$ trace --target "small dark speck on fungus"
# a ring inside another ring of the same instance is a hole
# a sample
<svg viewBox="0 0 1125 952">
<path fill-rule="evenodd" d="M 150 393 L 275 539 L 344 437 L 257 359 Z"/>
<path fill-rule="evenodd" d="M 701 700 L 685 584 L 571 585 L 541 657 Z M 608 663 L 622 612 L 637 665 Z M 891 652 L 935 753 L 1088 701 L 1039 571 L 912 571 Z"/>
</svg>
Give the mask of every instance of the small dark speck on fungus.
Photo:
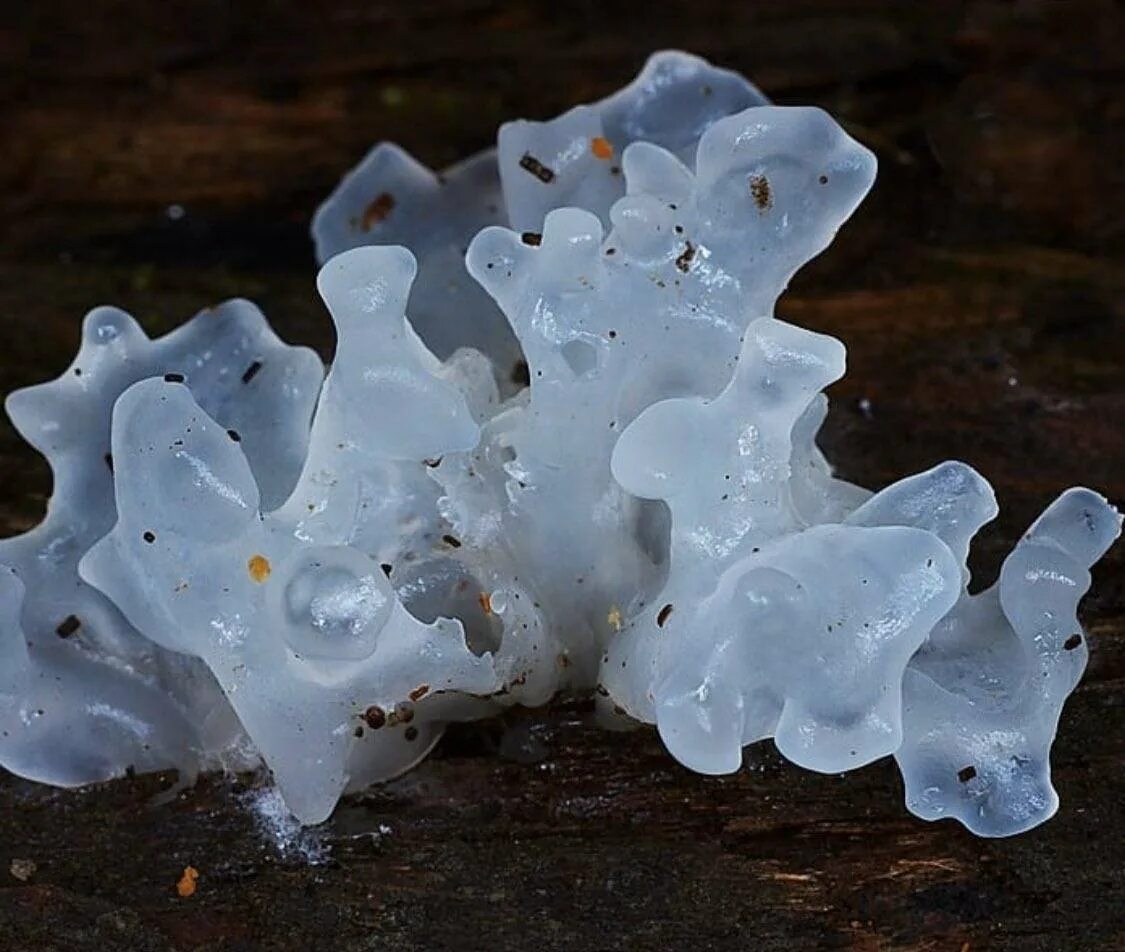
<svg viewBox="0 0 1125 952">
<path fill-rule="evenodd" d="M 61 638 L 67 638 L 77 632 L 81 625 L 79 618 L 75 614 L 70 614 L 56 627 L 56 634 Z"/>
<path fill-rule="evenodd" d="M 675 262 L 676 266 L 681 272 L 686 273 L 689 271 L 691 263 L 695 254 L 695 249 L 691 242 L 687 241 L 683 252 L 677 257 Z"/>
<path fill-rule="evenodd" d="M 750 193 L 758 209 L 763 212 L 772 206 L 772 195 L 770 185 L 768 179 L 763 175 L 755 175 L 750 178 Z"/>
<path fill-rule="evenodd" d="M 163 378 L 165 382 L 174 383 L 183 383 L 185 379 L 184 375 L 181 373 L 166 373 Z"/>
<path fill-rule="evenodd" d="M 384 726 L 387 720 L 386 715 L 382 708 L 376 705 L 371 705 L 364 710 L 363 718 L 368 727 L 372 729 L 378 729 Z"/>
<path fill-rule="evenodd" d="M 1083 640 L 1081 635 L 1077 633 L 1074 633 L 1067 638 L 1063 646 L 1064 650 L 1071 651 L 1079 647 Z"/>
<path fill-rule="evenodd" d="M 669 618 L 673 611 L 673 605 L 669 603 L 661 607 L 656 619 L 657 625 L 662 628 Z"/>
<path fill-rule="evenodd" d="M 377 224 L 385 220 L 393 210 L 396 203 L 394 198 L 389 192 L 382 192 L 373 199 L 364 209 L 360 223 L 363 231 L 369 231 Z"/>
<path fill-rule="evenodd" d="M 969 765 L 958 771 L 957 776 L 959 781 L 963 783 L 967 783 L 977 776 L 977 772 L 975 766 Z"/>
<path fill-rule="evenodd" d="M 524 153 L 519 162 L 519 167 L 533 175 L 545 184 L 551 183 L 555 178 L 555 172 L 546 166 L 539 160 L 529 153 Z"/>
</svg>

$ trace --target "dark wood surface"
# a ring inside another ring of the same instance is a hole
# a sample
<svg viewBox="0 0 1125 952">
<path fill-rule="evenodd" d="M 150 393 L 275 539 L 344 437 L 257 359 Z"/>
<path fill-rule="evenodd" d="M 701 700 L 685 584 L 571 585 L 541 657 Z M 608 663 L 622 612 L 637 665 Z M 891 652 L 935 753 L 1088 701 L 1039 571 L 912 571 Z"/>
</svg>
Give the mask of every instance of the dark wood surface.
<svg viewBox="0 0 1125 952">
<path fill-rule="evenodd" d="M 443 1 L 432 3 L 46 1 L 4 6 L 0 41 L 3 147 L 0 151 L 0 391 L 56 375 L 75 351 L 83 311 L 101 302 L 124 305 L 155 333 L 234 293 L 256 299 L 285 336 L 329 350 L 329 323 L 315 295 L 307 222 L 316 204 L 376 138 L 393 138 L 436 166 L 486 145 L 504 117 L 549 115 L 627 81 L 651 49 L 678 45 L 744 71 L 778 101 L 822 104 L 879 154 L 881 174 L 870 198 L 830 251 L 801 274 L 783 301 L 782 315 L 845 340 L 850 375 L 833 389 L 826 448 L 845 474 L 875 488 L 946 458 L 966 459 L 994 481 L 1004 512 L 982 537 L 973 566 L 987 579 L 1025 524 L 1063 487 L 1079 481 L 1125 499 L 1125 199 L 1125 34 L 1121 6 L 1108 0 L 892 3 L 884 0 L 652 3 Z M 904 812 L 900 780 L 888 761 L 840 778 L 811 775 L 784 764 L 767 745 L 751 749 L 738 776 L 707 780 L 676 766 L 650 730 L 622 736 L 593 730 L 579 705 L 454 730 L 420 770 L 343 807 L 321 833 L 332 860 L 316 868 L 279 857 L 258 834 L 235 785 L 215 777 L 164 806 L 149 802 L 168 778 L 140 778 L 66 794 L 0 777 L 0 949 L 344 949 L 407 950 L 788 949 L 1037 950 L 1125 948 L 1125 816 L 1125 545 L 1100 564 L 1083 613 L 1092 633 L 1090 671 L 1065 712 L 1053 759 L 1063 810 L 1049 825 L 1009 841 L 979 841 L 951 823 L 925 824 Z M 4 423 L 0 437 L 0 526 L 17 532 L 38 520 L 50 485 L 47 470 Z M 174 886 L 187 864 L 201 872 L 196 895 L 181 899 Z"/>
</svg>

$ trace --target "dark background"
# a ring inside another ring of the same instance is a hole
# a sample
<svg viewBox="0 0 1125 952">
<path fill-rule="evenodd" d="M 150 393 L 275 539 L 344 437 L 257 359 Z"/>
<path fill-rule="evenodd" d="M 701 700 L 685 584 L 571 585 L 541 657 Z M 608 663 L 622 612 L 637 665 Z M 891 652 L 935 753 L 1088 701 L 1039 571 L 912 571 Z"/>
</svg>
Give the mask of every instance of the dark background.
<svg viewBox="0 0 1125 952">
<path fill-rule="evenodd" d="M 871 196 L 829 252 L 802 273 L 781 303 L 780 316 L 841 337 L 849 347 L 849 376 L 835 388 L 824 444 L 844 474 L 874 488 L 948 458 L 966 459 L 994 481 L 1004 512 L 982 536 L 974 566 L 987 580 L 1027 522 L 1061 489 L 1078 481 L 1125 500 L 1125 319 L 1123 315 L 1125 31 L 1121 5 L 1105 0 L 982 2 L 807 0 L 622 4 L 603 2 L 170 2 L 54 0 L 6 6 L 0 17 L 0 296 L 0 391 L 57 375 L 77 348 L 80 316 L 92 305 L 113 302 L 135 313 L 152 335 L 233 294 L 255 298 L 284 336 L 330 351 L 330 323 L 315 296 L 307 223 L 316 205 L 377 138 L 393 139 L 437 167 L 488 144 L 503 118 L 548 116 L 627 82 L 651 50 L 676 45 L 743 71 L 779 102 L 821 104 L 878 154 L 881 173 Z M 840 778 L 802 773 L 759 744 L 738 776 L 708 780 L 678 767 L 648 729 L 624 736 L 593 730 L 575 706 L 454 730 L 420 770 L 343 807 L 322 834 L 334 858 L 318 868 L 287 860 L 263 842 L 232 784 L 215 777 L 163 807 L 148 802 L 168 778 L 142 778 L 66 793 L 0 777 L 0 949 L 227 949 L 518 950 L 677 949 L 1036 950 L 1125 948 L 1122 776 L 1125 758 L 1125 544 L 1098 566 L 1084 610 L 1093 652 L 1087 677 L 1065 711 L 1053 761 L 1063 809 L 1048 825 L 1008 841 L 977 840 L 952 823 L 925 824 L 904 812 L 900 780 L 888 761 Z M 0 529 L 19 532 L 39 519 L 49 487 L 48 470 L 4 423 L 0 432 Z M 180 899 L 174 885 L 188 863 L 202 873 L 195 896 Z M 8 872 L 13 857 L 37 864 L 26 881 Z"/>
</svg>

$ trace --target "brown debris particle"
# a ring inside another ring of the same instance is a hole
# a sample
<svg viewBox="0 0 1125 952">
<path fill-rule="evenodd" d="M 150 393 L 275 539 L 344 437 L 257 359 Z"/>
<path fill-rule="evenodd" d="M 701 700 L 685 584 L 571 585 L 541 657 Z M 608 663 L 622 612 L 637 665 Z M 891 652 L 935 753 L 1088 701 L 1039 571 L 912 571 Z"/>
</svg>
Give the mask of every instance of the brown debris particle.
<svg viewBox="0 0 1125 952">
<path fill-rule="evenodd" d="M 686 241 L 684 250 L 675 260 L 676 267 L 683 273 L 687 273 L 695 254 L 695 249 L 690 241 Z"/>
<path fill-rule="evenodd" d="M 959 782 L 966 783 L 976 777 L 977 773 L 976 768 L 970 764 L 958 771 L 957 775 Z"/>
<path fill-rule="evenodd" d="M 772 206 L 772 195 L 770 186 L 767 178 L 763 175 L 755 175 L 750 178 L 750 193 L 759 211 L 763 212 Z"/>
<path fill-rule="evenodd" d="M 662 628 L 672 613 L 673 609 L 672 603 L 668 603 L 661 608 L 657 616 L 656 621 L 657 625 Z"/>
<path fill-rule="evenodd" d="M 1081 634 L 1076 633 L 1069 636 L 1064 643 L 1063 648 L 1067 651 L 1071 651 L 1080 646 L 1083 640 Z"/>
<path fill-rule="evenodd" d="M 81 625 L 79 618 L 75 614 L 70 614 L 60 623 L 56 629 L 56 634 L 61 638 L 67 638 L 77 632 Z"/>
<path fill-rule="evenodd" d="M 269 560 L 264 556 L 260 554 L 254 554 L 248 561 L 247 565 L 249 574 L 252 580 L 258 583 L 263 583 L 268 579 L 272 570 Z"/>
<path fill-rule="evenodd" d="M 372 729 L 378 729 L 382 727 L 386 724 L 387 718 L 383 709 L 376 705 L 371 705 L 364 711 L 363 718 L 368 727 Z"/>
<path fill-rule="evenodd" d="M 491 601 L 491 595 L 487 592 L 481 592 L 478 596 L 478 601 L 483 612 L 487 615 L 492 615 L 493 611 Z"/>
<path fill-rule="evenodd" d="M 37 870 L 37 864 L 31 859 L 13 858 L 10 863 L 9 868 L 9 872 L 13 877 L 21 882 L 26 882 L 34 875 Z"/>
<path fill-rule="evenodd" d="M 527 171 L 536 177 L 545 184 L 551 183 L 555 178 L 555 172 L 546 166 L 539 160 L 529 153 L 525 153 L 519 161 L 519 167 Z"/>
<path fill-rule="evenodd" d="M 541 233 L 531 232 L 530 231 L 521 233 L 521 240 L 524 244 L 535 247 L 541 246 L 542 241 L 542 237 Z"/>
<path fill-rule="evenodd" d="M 424 683 L 409 692 L 409 696 L 412 701 L 417 701 L 427 694 L 429 692 L 430 688 L 429 684 Z"/>
<path fill-rule="evenodd" d="M 602 136 L 592 137 L 590 144 L 590 149 L 595 158 L 602 160 L 609 160 L 614 155 L 614 150 L 612 145 L 609 140 Z"/>
<path fill-rule="evenodd" d="M 382 192 L 373 199 L 365 208 L 360 219 L 360 225 L 363 231 L 369 231 L 377 224 L 385 220 L 393 210 L 396 203 L 394 198 L 389 192 Z"/>
<path fill-rule="evenodd" d="M 391 717 L 391 721 L 392 725 L 396 723 L 408 724 L 414 719 L 414 709 L 408 702 L 401 702 L 396 704 Z"/>
<path fill-rule="evenodd" d="M 190 898 L 196 891 L 199 874 L 197 870 L 191 866 L 187 866 L 183 871 L 182 875 L 176 885 L 177 894 L 182 898 Z"/>
</svg>

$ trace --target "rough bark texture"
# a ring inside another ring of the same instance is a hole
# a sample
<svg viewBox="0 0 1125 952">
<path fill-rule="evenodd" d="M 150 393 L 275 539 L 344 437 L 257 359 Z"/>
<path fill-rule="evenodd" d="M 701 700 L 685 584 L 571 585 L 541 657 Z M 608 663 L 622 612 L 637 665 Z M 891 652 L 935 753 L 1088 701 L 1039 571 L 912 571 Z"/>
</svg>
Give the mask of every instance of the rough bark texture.
<svg viewBox="0 0 1125 952">
<path fill-rule="evenodd" d="M 486 145 L 504 117 L 548 115 L 619 86 L 655 47 L 682 46 L 744 71 L 779 101 L 821 104 L 878 153 L 882 169 L 873 194 L 828 253 L 800 275 L 779 313 L 846 340 L 850 375 L 833 389 L 826 448 L 846 476 L 874 487 L 947 458 L 966 459 L 994 480 L 1004 513 L 984 534 L 974 568 L 986 579 L 1031 517 L 1063 486 L 1082 481 L 1121 501 L 1125 493 L 1125 328 L 1122 11 L 1110 0 L 892 3 L 885 0 L 647 3 L 444 0 L 428 3 L 44 1 L 6 8 L 0 39 L 5 116 L 0 165 L 0 306 L 5 328 L 0 391 L 56 375 L 74 351 L 84 310 L 111 301 L 135 312 L 151 332 L 167 329 L 201 307 L 236 293 L 257 300 L 286 337 L 329 348 L 329 323 L 315 296 L 307 223 L 314 205 L 377 138 L 395 139 L 435 166 Z M 1086 680 L 1066 710 L 1053 758 L 1064 807 L 1049 825 L 1009 841 L 979 841 L 951 823 L 925 824 L 905 814 L 899 778 L 886 761 L 842 778 L 808 775 L 755 747 L 738 776 L 707 780 L 676 766 L 650 731 L 607 735 L 588 726 L 577 706 L 454 731 L 421 769 L 341 809 L 323 832 L 332 860 L 318 868 L 283 859 L 261 838 L 233 786 L 215 777 L 164 806 L 149 801 L 168 778 L 140 778 L 68 793 L 0 777 L 0 947 L 7 949 L 358 949 L 389 950 L 794 949 L 1036 950 L 1125 948 L 1120 775 L 1125 764 L 1125 545 L 1099 566 L 1084 610 L 1094 651 Z M 50 474 L 4 423 L 0 437 L 0 528 L 17 532 L 40 518 Z M 188 864 L 201 872 L 195 895 L 181 899 L 175 885 Z"/>
</svg>

